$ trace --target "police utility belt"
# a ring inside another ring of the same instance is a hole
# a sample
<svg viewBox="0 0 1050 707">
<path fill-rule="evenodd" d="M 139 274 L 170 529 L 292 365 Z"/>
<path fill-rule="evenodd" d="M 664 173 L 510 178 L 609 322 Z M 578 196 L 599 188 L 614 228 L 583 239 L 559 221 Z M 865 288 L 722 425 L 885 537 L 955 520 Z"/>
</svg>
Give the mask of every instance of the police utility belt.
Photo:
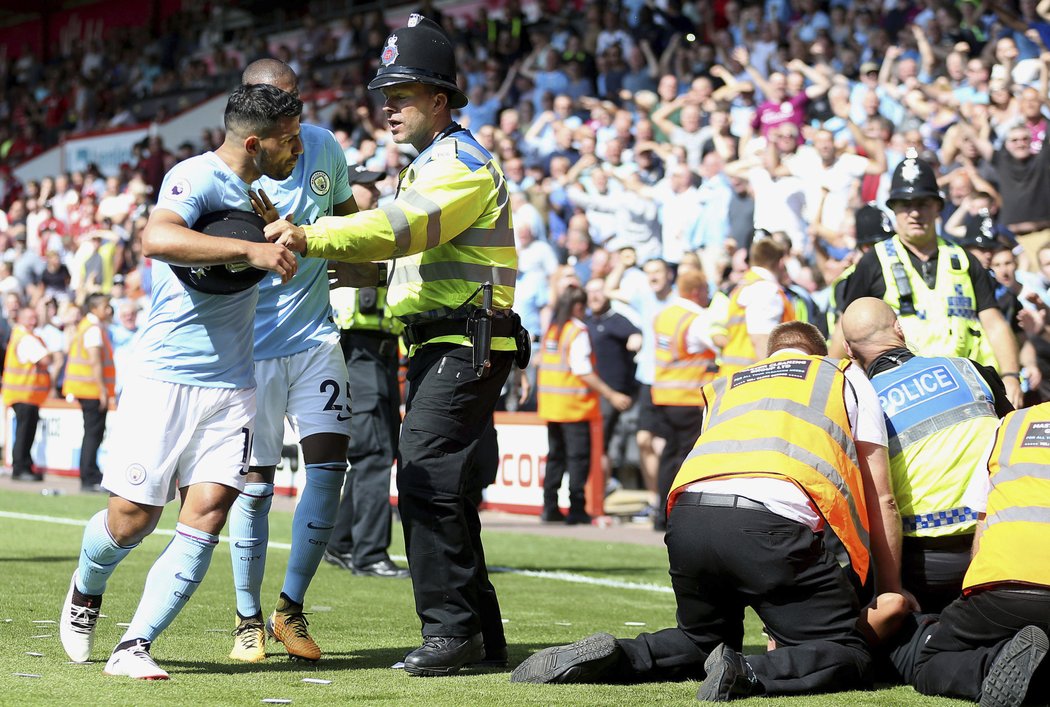
<svg viewBox="0 0 1050 707">
<path fill-rule="evenodd" d="M 519 314 L 513 312 L 495 313 L 486 326 L 478 327 L 479 318 L 473 316 L 449 318 L 426 322 L 420 322 L 406 325 L 402 335 L 408 345 L 420 345 L 436 338 L 450 336 L 463 336 L 469 338 L 473 346 L 479 346 L 479 335 L 489 340 L 493 337 L 507 337 L 514 338 L 516 343 L 515 362 L 522 369 L 527 367 L 531 354 L 531 336 L 521 325 Z M 485 328 L 491 328 L 488 332 L 478 331 Z M 483 345 L 487 346 L 488 340 Z"/>
</svg>

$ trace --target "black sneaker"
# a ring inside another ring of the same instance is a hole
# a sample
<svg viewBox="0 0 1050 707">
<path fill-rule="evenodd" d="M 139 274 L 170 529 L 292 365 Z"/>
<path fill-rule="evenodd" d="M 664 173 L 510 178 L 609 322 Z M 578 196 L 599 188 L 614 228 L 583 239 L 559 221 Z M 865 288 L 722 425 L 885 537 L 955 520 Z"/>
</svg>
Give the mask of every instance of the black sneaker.
<svg viewBox="0 0 1050 707">
<path fill-rule="evenodd" d="M 596 633 L 569 645 L 546 648 L 534 654 L 521 663 L 512 673 L 510 682 L 521 682 L 541 684 L 550 683 L 589 683 L 614 682 L 611 678 L 622 651 L 614 637 L 606 633 Z"/>
<path fill-rule="evenodd" d="M 706 675 L 697 693 L 697 701 L 722 702 L 747 697 L 760 692 L 758 681 L 751 667 L 740 653 L 729 648 L 724 644 L 719 644 L 709 656 L 704 665 Z"/>
<path fill-rule="evenodd" d="M 353 571 L 352 556 L 352 552 L 341 553 L 326 549 L 323 555 L 324 561 L 335 566 L 348 571 Z"/>
<path fill-rule="evenodd" d="M 1031 625 L 1024 627 L 1005 645 L 996 658 L 983 682 L 980 703 L 980 707 L 1015 707 L 1021 705 L 1024 701 L 1031 678 L 1047 653 L 1050 642 L 1045 632 L 1037 626 Z"/>
</svg>

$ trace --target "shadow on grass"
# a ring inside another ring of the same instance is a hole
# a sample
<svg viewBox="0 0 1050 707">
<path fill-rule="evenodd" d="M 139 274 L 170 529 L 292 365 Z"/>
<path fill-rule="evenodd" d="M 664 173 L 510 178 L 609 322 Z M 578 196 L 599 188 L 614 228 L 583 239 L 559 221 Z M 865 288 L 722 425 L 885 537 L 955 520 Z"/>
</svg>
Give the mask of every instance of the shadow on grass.
<svg viewBox="0 0 1050 707">
<path fill-rule="evenodd" d="M 545 563 L 541 565 L 522 564 L 514 567 L 488 567 L 488 573 L 493 574 L 523 572 L 541 572 L 545 573 L 562 572 L 578 573 L 589 572 L 598 573 L 602 575 L 636 575 L 646 572 L 651 572 L 658 569 L 651 566 L 613 567 L 568 565 L 562 566 L 555 563 Z"/>
<path fill-rule="evenodd" d="M 35 564 L 40 563 L 76 563 L 78 560 L 78 555 L 73 555 L 51 556 L 32 556 L 10 557 L 0 556 L 0 562 L 14 562 L 31 563 Z"/>
</svg>

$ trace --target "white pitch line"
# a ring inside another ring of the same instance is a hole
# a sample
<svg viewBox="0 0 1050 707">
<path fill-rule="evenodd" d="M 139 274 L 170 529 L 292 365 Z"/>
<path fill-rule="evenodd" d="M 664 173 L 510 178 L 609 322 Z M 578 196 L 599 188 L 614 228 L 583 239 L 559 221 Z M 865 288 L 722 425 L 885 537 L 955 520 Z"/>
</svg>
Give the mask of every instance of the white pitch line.
<svg viewBox="0 0 1050 707">
<path fill-rule="evenodd" d="M 533 570 L 523 570 L 507 567 L 489 567 L 490 572 L 513 574 L 529 577 L 571 583 L 669 594 L 674 591 L 669 587 L 647 583 L 628 582 L 620 580 L 592 577 L 568 572 Z M 0 511 L 0 518 L 84 527 L 89 521 L 69 518 L 4 511 Z M 267 548 L 286 550 L 291 550 L 291 544 L 270 540 Z M 175 530 L 158 528 L 152 534 L 167 537 L 174 536 Z M 394 555 L 392 559 L 404 561 L 408 558 Z M 229 542 L 229 537 L 222 535 L 219 540 Z"/>
</svg>

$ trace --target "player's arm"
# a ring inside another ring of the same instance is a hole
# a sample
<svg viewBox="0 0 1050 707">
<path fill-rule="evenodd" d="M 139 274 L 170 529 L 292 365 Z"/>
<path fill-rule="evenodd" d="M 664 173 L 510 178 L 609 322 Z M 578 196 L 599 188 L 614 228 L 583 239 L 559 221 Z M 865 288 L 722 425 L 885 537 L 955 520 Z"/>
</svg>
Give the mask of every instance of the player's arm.
<svg viewBox="0 0 1050 707">
<path fill-rule="evenodd" d="M 285 282 L 295 274 L 297 266 L 295 255 L 282 246 L 271 243 L 258 243 L 230 238 L 207 236 L 190 229 L 180 215 L 168 209 L 156 208 L 151 215 L 142 236 L 142 252 L 144 257 L 153 258 L 177 265 L 192 266 L 205 266 L 244 261 L 255 267 L 279 273 Z"/>
</svg>

